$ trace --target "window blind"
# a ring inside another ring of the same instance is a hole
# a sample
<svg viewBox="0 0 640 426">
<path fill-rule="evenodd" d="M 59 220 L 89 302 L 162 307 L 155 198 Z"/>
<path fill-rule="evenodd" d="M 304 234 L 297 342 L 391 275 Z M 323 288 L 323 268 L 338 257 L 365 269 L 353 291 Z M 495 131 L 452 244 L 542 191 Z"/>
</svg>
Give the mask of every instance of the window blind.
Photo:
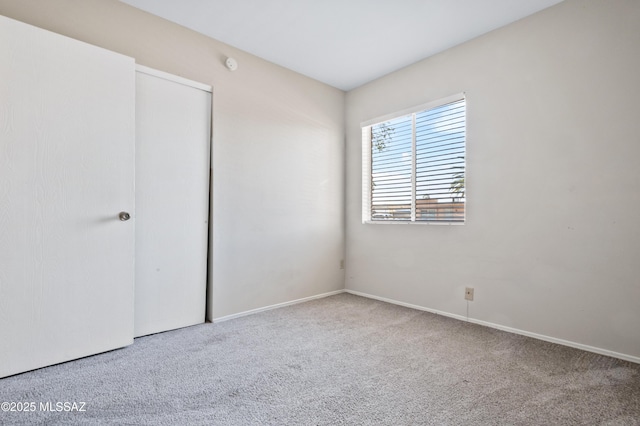
<svg viewBox="0 0 640 426">
<path fill-rule="evenodd" d="M 461 100 L 416 114 L 416 166 L 415 170 L 416 182 L 416 221 L 464 221 L 465 187 L 465 101 Z"/>
<path fill-rule="evenodd" d="M 465 217 L 465 195 L 466 106 L 465 98 L 369 126 L 371 159 L 370 221 L 463 222 Z"/>
<path fill-rule="evenodd" d="M 372 220 L 411 220 L 412 196 L 412 148 L 413 132 L 411 116 L 406 116 L 372 126 L 371 130 L 372 152 L 372 185 L 371 192 Z"/>
</svg>

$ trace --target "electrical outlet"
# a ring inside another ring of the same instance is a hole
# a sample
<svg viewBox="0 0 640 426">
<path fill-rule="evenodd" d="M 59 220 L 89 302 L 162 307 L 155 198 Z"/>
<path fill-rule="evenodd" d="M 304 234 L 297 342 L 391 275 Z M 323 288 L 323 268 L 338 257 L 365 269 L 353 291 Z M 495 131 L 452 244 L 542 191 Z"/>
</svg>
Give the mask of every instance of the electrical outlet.
<svg viewBox="0 0 640 426">
<path fill-rule="evenodd" d="M 465 292 L 465 299 L 469 301 L 473 301 L 474 299 L 474 288 L 470 287 L 466 287 Z"/>
</svg>

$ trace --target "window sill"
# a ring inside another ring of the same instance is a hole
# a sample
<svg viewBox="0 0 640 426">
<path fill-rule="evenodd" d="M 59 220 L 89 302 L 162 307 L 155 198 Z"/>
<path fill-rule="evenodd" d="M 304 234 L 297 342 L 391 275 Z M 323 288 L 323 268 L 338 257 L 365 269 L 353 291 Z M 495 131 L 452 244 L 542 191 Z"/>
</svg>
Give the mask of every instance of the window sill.
<svg viewBox="0 0 640 426">
<path fill-rule="evenodd" d="M 414 221 L 415 222 L 407 221 L 401 221 L 364 221 L 363 224 L 368 225 L 416 225 L 425 226 L 423 225 L 430 226 L 458 226 L 465 225 L 465 222 L 436 222 Z"/>
</svg>

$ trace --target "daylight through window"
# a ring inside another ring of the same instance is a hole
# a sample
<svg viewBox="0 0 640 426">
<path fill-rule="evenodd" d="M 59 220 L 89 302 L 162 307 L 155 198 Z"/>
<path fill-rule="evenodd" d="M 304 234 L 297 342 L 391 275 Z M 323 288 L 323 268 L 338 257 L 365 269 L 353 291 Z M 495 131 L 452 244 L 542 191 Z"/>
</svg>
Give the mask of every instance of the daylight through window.
<svg viewBox="0 0 640 426">
<path fill-rule="evenodd" d="M 444 223 L 464 222 L 466 194 L 465 187 L 466 125 L 466 104 L 464 96 L 460 95 L 411 113 L 363 127 L 363 153 L 366 158 L 363 194 L 364 207 L 363 212 L 364 221 L 386 221 Z"/>
</svg>

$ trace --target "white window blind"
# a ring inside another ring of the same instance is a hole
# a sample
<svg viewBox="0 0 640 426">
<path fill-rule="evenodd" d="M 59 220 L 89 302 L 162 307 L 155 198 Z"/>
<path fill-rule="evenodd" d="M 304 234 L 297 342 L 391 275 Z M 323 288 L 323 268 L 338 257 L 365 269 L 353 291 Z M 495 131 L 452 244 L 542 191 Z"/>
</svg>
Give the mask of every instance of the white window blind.
<svg viewBox="0 0 640 426">
<path fill-rule="evenodd" d="M 363 127 L 363 159 L 369 163 L 363 165 L 364 175 L 363 199 L 366 210 L 362 214 L 365 221 L 441 223 L 463 223 L 465 218 L 466 189 L 465 184 L 466 127 L 466 103 L 464 96 L 460 95 L 411 113 Z"/>
</svg>

